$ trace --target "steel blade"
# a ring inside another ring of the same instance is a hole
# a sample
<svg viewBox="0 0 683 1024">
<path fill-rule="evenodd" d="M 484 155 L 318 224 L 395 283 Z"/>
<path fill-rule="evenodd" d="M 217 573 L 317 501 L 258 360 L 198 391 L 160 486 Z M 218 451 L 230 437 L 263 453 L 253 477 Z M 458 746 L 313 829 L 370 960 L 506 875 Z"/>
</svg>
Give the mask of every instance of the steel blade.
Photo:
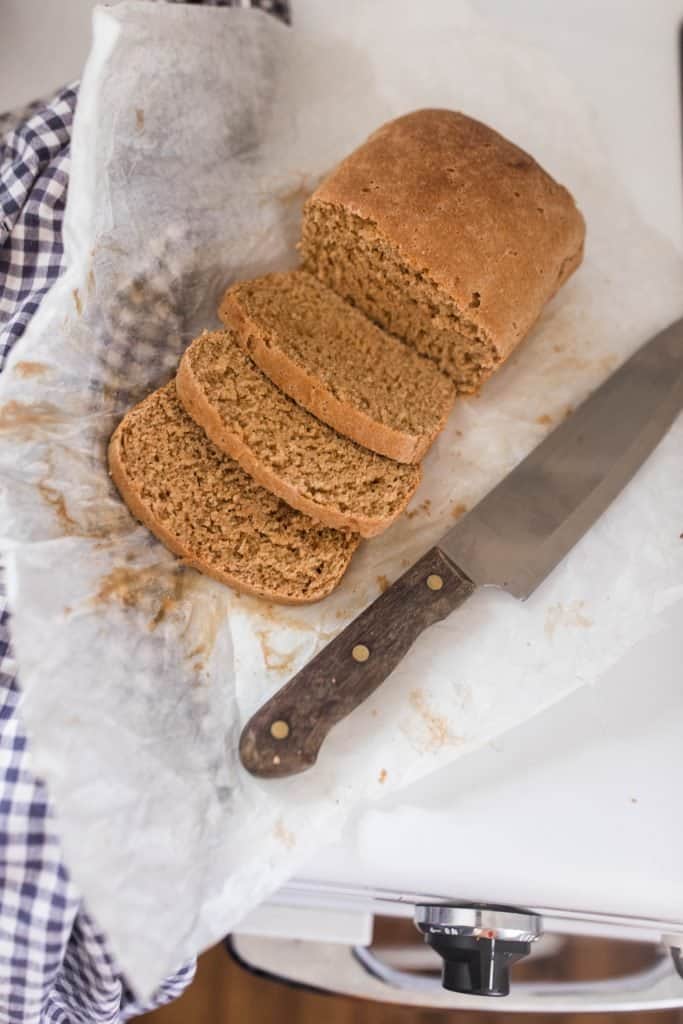
<svg viewBox="0 0 683 1024">
<path fill-rule="evenodd" d="M 675 322 L 636 352 L 451 530 L 441 540 L 438 547 L 477 584 L 498 586 L 523 599 L 530 595 L 606 509 L 658 443 L 683 407 L 683 319 Z"/>
</svg>

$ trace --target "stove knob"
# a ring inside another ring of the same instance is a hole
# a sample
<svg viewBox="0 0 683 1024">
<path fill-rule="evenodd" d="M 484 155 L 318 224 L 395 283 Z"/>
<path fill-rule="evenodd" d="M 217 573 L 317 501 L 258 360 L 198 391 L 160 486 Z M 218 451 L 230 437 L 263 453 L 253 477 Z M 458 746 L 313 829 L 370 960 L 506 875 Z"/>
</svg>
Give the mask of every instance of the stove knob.
<svg viewBox="0 0 683 1024">
<path fill-rule="evenodd" d="M 425 940 L 443 959 L 442 985 L 448 990 L 470 995 L 493 996 L 506 996 L 510 989 L 510 967 L 529 953 L 531 944 L 542 936 L 542 919 L 526 910 L 490 905 L 418 905 L 415 909 L 415 925 L 425 935 Z"/>
</svg>

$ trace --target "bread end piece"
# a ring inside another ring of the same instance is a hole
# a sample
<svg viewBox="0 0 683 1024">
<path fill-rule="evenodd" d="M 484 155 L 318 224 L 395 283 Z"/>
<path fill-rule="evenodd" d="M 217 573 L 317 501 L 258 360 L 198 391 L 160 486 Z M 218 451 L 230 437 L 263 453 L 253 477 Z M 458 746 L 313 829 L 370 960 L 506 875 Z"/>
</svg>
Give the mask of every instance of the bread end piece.
<svg viewBox="0 0 683 1024">
<path fill-rule="evenodd" d="M 485 125 L 455 111 L 421 110 L 384 125 L 335 169 L 305 205 L 300 249 L 304 267 L 385 329 L 405 339 L 449 375 L 461 393 L 475 393 L 488 376 L 504 362 L 533 326 L 544 306 L 581 262 L 586 225 L 569 192 L 550 177 L 531 156 Z"/>
<path fill-rule="evenodd" d="M 238 591 L 282 605 L 312 604 L 328 596 L 340 582 L 358 545 L 358 537 L 327 529 L 301 515 L 258 486 L 227 456 L 219 452 L 183 411 L 172 381 L 130 410 L 113 433 L 108 446 L 108 468 L 113 481 L 131 514 L 151 531 L 164 546 L 189 566 Z"/>
</svg>

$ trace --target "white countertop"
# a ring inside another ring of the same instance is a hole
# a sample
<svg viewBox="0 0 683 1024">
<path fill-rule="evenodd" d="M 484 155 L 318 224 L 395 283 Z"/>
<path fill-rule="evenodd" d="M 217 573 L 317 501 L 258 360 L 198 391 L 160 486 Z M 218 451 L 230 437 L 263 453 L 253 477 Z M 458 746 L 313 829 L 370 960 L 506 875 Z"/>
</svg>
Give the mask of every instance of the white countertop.
<svg viewBox="0 0 683 1024">
<path fill-rule="evenodd" d="M 343 842 L 321 853 L 303 874 L 309 879 L 359 887 L 382 887 L 445 896 L 673 918 L 683 922 L 680 852 L 683 842 L 679 781 L 683 776 L 682 625 L 679 612 L 658 635 L 641 644 L 615 668 L 598 688 L 581 690 L 560 705 L 444 771 L 356 816 L 345 832 Z M 545 0 L 473 0 L 474 5 L 510 32 L 547 50 L 586 93 L 615 166 L 645 219 L 683 249 L 683 197 L 676 29 L 683 16 L 683 0 L 572 0 L 571 4 L 550 4 Z M 91 0 L 4 0 L 0 41 L 0 109 L 15 107 L 79 76 L 88 45 Z M 315 17 L 324 17 L 323 0 L 316 0 Z"/>
<path fill-rule="evenodd" d="M 679 613 L 660 634 L 641 643 L 594 687 L 584 687 L 555 707 L 510 732 L 487 747 L 362 812 L 347 827 L 342 842 L 322 852 L 301 876 L 307 881 L 469 900 L 668 919 L 683 922 L 681 779 L 683 775 L 683 688 L 681 684 L 683 645 Z"/>
</svg>

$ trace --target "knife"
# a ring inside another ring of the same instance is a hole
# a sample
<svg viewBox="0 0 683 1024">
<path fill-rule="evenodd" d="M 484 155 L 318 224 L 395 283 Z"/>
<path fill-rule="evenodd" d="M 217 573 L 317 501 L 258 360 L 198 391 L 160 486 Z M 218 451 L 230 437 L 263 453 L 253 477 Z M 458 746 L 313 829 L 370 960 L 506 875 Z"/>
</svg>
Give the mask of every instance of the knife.
<svg viewBox="0 0 683 1024">
<path fill-rule="evenodd" d="M 371 695 L 393 671 L 423 631 L 461 606 L 480 586 L 503 588 L 519 599 L 526 599 L 559 563 L 620 492 L 672 424 L 683 405 L 683 319 L 658 334 L 633 355 L 432 548 L 326 646 L 251 718 L 241 734 L 240 755 L 244 767 L 255 776 L 270 778 L 291 776 L 312 766 L 329 731 Z"/>
</svg>

